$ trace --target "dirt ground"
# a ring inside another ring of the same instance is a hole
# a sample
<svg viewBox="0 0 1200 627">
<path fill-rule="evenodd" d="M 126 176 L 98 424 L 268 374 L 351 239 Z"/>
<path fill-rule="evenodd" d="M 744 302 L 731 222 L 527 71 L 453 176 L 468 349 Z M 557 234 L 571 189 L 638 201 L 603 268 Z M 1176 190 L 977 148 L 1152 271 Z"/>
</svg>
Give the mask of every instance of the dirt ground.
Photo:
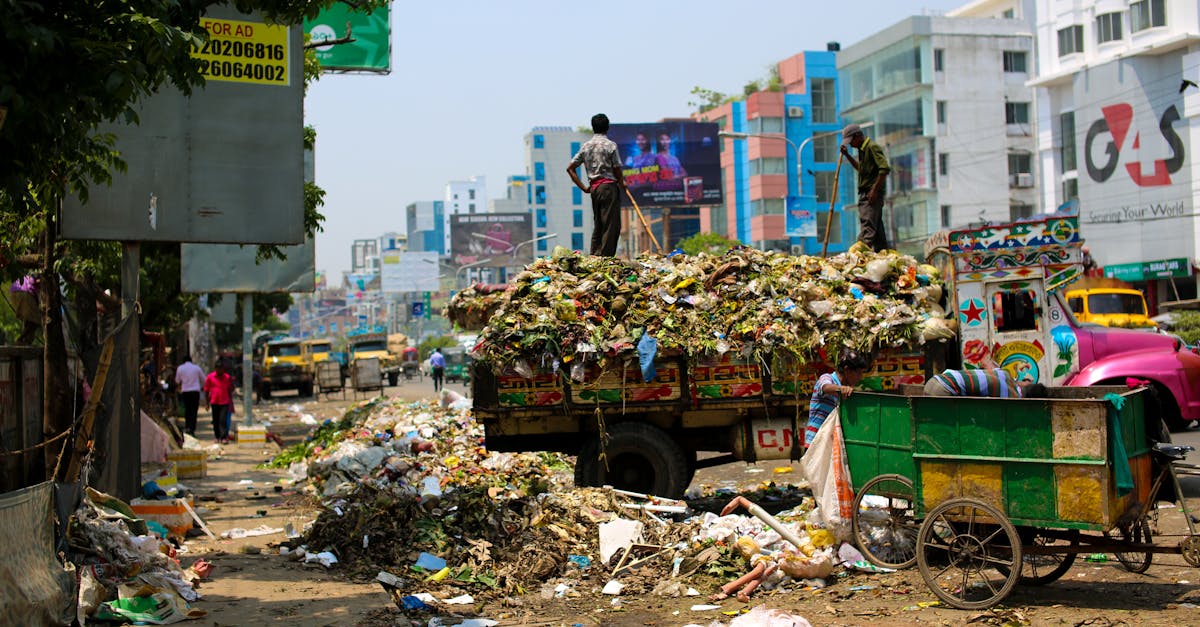
<svg viewBox="0 0 1200 627">
<path fill-rule="evenodd" d="M 1063 579 L 1044 587 L 1017 587 L 1000 607 L 982 613 L 939 607 L 916 568 L 890 574 L 857 574 L 831 579 L 829 588 L 757 593 L 747 605 L 731 599 L 720 602 L 720 610 L 692 611 L 691 606 L 704 603 L 720 581 L 689 580 L 702 596 L 667 598 L 645 594 L 602 595 L 599 591 L 609 579 L 594 566 L 571 583 L 578 597 L 544 599 L 536 590 L 524 596 L 470 606 L 458 617 L 441 613 L 445 625 L 456 625 L 465 617 L 489 618 L 503 625 L 550 626 L 604 625 L 707 626 L 714 621 L 730 622 L 732 614 L 759 605 L 799 614 L 818 626 L 883 624 L 890 625 L 1030 624 L 1043 625 L 1200 625 L 1200 571 L 1187 565 L 1179 555 L 1157 555 L 1146 575 L 1127 573 L 1110 555 L 1106 563 L 1087 562 L 1081 557 Z M 209 614 L 194 623 L 217 626 L 288 625 L 302 627 L 334 625 L 427 625 L 433 614 L 401 614 L 378 583 L 348 580 L 336 566 L 303 565 L 278 554 L 277 544 L 286 538 L 282 533 L 233 540 L 200 538 L 189 539 L 185 565 L 198 556 L 214 562 L 212 577 L 199 588 L 203 598 L 196 606 Z M 224 457 L 210 463 L 208 478 L 186 482 L 195 491 L 202 516 L 216 535 L 234 528 L 302 526 L 317 515 L 315 502 L 280 483 L 286 472 L 255 468 L 279 449 L 274 445 L 226 445 Z M 292 405 L 320 420 L 337 416 L 351 401 L 309 401 L 287 397 L 259 405 L 255 411 L 278 419 L 272 428 L 289 444 L 301 440 L 308 428 L 298 422 Z M 738 462 L 699 471 L 694 484 L 749 490 L 771 480 L 785 482 L 799 474 L 773 472 L 788 463 L 749 465 Z M 1174 508 L 1161 512 L 1158 531 L 1165 534 L 1186 532 L 1182 514 Z M 429 393 L 424 384 L 388 388 L 389 395 L 417 398 Z M 650 589 L 656 581 L 640 582 L 635 572 L 628 590 Z M 1200 499 L 1190 499 L 1192 505 L 1200 509 Z"/>
</svg>

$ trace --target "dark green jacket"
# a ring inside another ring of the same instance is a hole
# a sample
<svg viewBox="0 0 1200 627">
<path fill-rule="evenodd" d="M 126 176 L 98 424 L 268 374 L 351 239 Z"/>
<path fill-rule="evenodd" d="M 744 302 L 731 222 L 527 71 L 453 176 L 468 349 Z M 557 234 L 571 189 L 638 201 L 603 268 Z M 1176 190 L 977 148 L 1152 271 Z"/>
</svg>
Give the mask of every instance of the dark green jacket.
<svg viewBox="0 0 1200 627">
<path fill-rule="evenodd" d="M 886 177 L 891 169 L 883 149 L 869 138 L 864 138 L 862 146 L 859 148 L 858 191 L 860 195 L 868 193 L 874 185 L 876 180 L 880 177 Z"/>
</svg>

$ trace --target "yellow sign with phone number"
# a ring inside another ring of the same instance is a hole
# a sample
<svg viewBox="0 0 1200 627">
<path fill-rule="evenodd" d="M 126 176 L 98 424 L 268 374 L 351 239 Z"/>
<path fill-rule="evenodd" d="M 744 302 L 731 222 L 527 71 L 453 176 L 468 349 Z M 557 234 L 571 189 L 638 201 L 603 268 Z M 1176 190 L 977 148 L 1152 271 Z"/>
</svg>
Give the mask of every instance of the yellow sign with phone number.
<svg viewBox="0 0 1200 627">
<path fill-rule="evenodd" d="M 208 33 L 208 40 L 193 47 L 191 56 L 199 61 L 201 73 L 207 80 L 284 86 L 289 85 L 288 27 L 251 22 L 210 18 L 203 18 L 202 23 Z"/>
</svg>

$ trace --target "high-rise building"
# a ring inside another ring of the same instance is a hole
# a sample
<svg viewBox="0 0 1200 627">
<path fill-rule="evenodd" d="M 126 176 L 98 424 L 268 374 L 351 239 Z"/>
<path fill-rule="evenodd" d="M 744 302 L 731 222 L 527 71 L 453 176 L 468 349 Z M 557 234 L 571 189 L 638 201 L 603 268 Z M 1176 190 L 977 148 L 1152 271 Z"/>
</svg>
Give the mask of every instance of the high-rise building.
<svg viewBox="0 0 1200 627">
<path fill-rule="evenodd" d="M 885 200 L 884 225 L 893 247 L 919 254 L 928 235 L 940 229 L 984 220 L 1005 222 L 1037 213 L 1034 94 L 1025 84 L 1033 75 L 1033 40 L 1028 23 L 1019 12 L 1020 4 L 1015 2 L 983 17 L 913 16 L 842 50 L 836 59 L 841 78 L 841 112 L 846 121 L 867 125 L 866 134 L 885 149 L 892 167 Z M 853 178 L 853 169 L 843 168 L 843 173 Z"/>
<path fill-rule="evenodd" d="M 525 135 L 525 160 L 527 172 L 527 197 L 533 212 L 533 237 L 538 240 L 533 244 L 535 255 L 547 255 L 556 245 L 585 252 L 589 250 L 592 227 L 590 199 L 572 183 L 566 171 L 566 166 L 591 135 L 563 126 L 537 126 Z"/>
<path fill-rule="evenodd" d="M 379 241 L 376 239 L 355 239 L 352 245 L 352 256 L 351 273 L 356 274 L 360 274 L 378 272 L 379 266 Z"/>
<path fill-rule="evenodd" d="M 450 250 L 451 236 L 451 215 L 483 213 L 487 213 L 489 209 L 487 194 L 486 178 L 482 176 L 475 176 L 466 180 L 449 182 L 445 188 L 443 224 L 443 254 L 448 254 Z"/>
<path fill-rule="evenodd" d="M 448 252 L 444 246 L 445 239 L 447 232 L 445 228 L 444 213 L 445 202 L 441 201 L 417 201 L 406 206 L 406 216 L 407 246 L 410 251 L 419 252 L 437 252 L 444 255 Z"/>
<path fill-rule="evenodd" d="M 1196 299 L 1195 267 L 1200 226 L 1195 199 L 1200 191 L 1200 177 L 1190 152 L 1200 135 L 1197 113 L 1200 109 L 1200 34 L 1200 7 L 1192 0 L 1079 1 L 1070 3 L 1037 0 L 1035 21 L 1037 65 L 1031 84 L 1039 89 L 1037 156 L 1041 176 L 1043 204 L 1048 208 L 1077 201 L 1081 232 L 1106 275 L 1124 279 L 1144 289 L 1152 310 L 1159 301 Z"/>
<path fill-rule="evenodd" d="M 739 100 L 693 115 L 694 120 L 716 122 L 727 137 L 720 143 L 725 204 L 701 212 L 701 230 L 718 233 L 760 249 L 820 254 L 830 212 L 839 153 L 841 123 L 838 102 L 837 44 L 830 44 L 829 50 L 801 52 L 778 63 L 779 91 L 760 91 Z M 840 252 L 852 243 L 858 229 L 853 220 L 843 219 L 843 206 L 855 202 L 850 195 L 851 184 L 844 165 L 829 231 L 829 252 Z M 788 212 L 793 212 L 791 235 L 788 231 Z"/>
</svg>

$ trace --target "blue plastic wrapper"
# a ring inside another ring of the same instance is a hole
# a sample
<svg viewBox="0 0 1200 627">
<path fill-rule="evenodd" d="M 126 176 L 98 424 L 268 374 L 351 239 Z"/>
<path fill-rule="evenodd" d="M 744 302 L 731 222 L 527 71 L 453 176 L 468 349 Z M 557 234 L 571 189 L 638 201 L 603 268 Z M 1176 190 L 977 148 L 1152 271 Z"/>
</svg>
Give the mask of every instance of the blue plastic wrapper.
<svg viewBox="0 0 1200 627">
<path fill-rule="evenodd" d="M 638 343 L 637 350 L 639 357 L 639 362 L 644 382 L 649 383 L 656 377 L 656 370 L 654 366 L 654 360 L 657 353 L 657 339 L 647 333 L 644 333 Z"/>
<path fill-rule="evenodd" d="M 428 610 L 432 608 L 415 596 L 405 596 L 400 600 L 404 610 Z"/>
<path fill-rule="evenodd" d="M 426 552 L 422 552 L 415 563 L 415 565 L 425 570 L 432 571 L 440 571 L 441 569 L 446 567 L 446 561 L 439 557 Z"/>
<path fill-rule="evenodd" d="M 578 566 L 580 569 L 587 568 L 591 565 L 591 561 L 588 557 L 579 555 L 569 555 L 568 560 L 572 563 Z"/>
</svg>

